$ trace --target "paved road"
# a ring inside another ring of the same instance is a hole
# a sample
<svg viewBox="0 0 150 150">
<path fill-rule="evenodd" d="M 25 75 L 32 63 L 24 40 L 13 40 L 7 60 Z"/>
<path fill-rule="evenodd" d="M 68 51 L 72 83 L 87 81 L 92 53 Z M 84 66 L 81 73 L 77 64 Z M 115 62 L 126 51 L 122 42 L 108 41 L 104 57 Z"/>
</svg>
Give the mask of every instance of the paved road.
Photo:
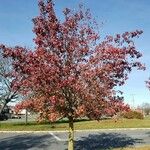
<svg viewBox="0 0 150 150">
<path fill-rule="evenodd" d="M 146 145 L 150 144 L 150 129 L 144 130 L 145 129 L 139 130 L 108 130 L 92 131 L 88 131 L 76 132 L 75 135 L 75 150 L 103 150 L 111 148 L 123 147 L 130 146 L 139 146 Z M 65 132 L 48 132 L 20 133 L 15 133 L 11 132 L 13 133 L 0 133 L 0 150 L 67 150 L 67 133 Z"/>
</svg>

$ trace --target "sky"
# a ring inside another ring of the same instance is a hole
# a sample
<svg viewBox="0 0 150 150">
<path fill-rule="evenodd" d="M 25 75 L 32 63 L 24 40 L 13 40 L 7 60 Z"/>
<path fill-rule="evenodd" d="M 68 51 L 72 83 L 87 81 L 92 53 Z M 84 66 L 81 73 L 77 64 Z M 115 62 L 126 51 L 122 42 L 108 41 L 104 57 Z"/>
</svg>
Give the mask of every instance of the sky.
<svg viewBox="0 0 150 150">
<path fill-rule="evenodd" d="M 57 15 L 60 20 L 63 18 L 62 11 L 64 8 L 68 7 L 72 9 L 77 9 L 79 3 L 85 4 L 85 7 L 90 9 L 92 14 L 96 19 L 99 24 L 103 23 L 103 26 L 100 27 L 100 32 L 101 36 L 110 35 L 114 35 L 118 33 L 122 33 L 126 31 L 133 31 L 137 29 L 143 30 L 144 32 L 139 38 L 135 40 L 136 47 L 144 56 L 140 59 L 146 66 L 146 71 L 138 71 L 134 70 L 130 73 L 129 78 L 124 86 L 119 88 L 124 92 L 125 103 L 135 107 L 143 103 L 148 102 L 150 103 L 150 92 L 146 86 L 145 82 L 150 76 L 150 15 L 150 11 L 149 7 L 150 5 L 150 1 L 146 0 L 140 1 L 142 0 L 81 0 L 54 0 L 55 6 L 55 10 Z M 0 42 L 9 46 L 13 46 L 18 45 L 25 46 L 30 48 L 34 48 L 34 44 L 33 41 L 34 35 L 32 31 L 33 26 L 32 19 L 38 15 L 38 0 L 0 0 Z"/>
</svg>

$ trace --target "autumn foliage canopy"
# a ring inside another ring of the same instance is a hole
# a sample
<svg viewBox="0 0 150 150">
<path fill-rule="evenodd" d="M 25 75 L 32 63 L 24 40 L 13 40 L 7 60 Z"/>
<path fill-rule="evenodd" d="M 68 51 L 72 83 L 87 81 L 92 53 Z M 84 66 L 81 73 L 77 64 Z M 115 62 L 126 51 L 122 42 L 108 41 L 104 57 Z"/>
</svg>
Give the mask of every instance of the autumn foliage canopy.
<svg viewBox="0 0 150 150">
<path fill-rule="evenodd" d="M 34 50 L 32 50 L 22 47 L 17 46 L 15 47 L 8 47 L 1 44 L 1 48 L 4 52 L 4 57 L 10 57 L 14 60 L 13 64 L 14 70 L 13 74 L 17 77 L 19 82 L 14 81 L 13 86 L 14 90 L 19 87 L 21 93 L 27 96 L 27 100 L 16 107 L 28 107 L 28 108 L 41 113 L 41 117 L 54 121 L 62 117 L 72 118 L 75 119 L 82 116 L 86 116 L 92 119 L 99 119 L 104 114 L 117 112 L 119 108 L 123 110 L 129 108 L 118 100 L 117 93 L 114 89 L 115 87 L 123 85 L 127 79 L 133 67 L 140 69 L 144 69 L 143 65 L 138 60 L 142 55 L 136 48 L 133 41 L 133 37 L 137 37 L 143 32 L 138 30 L 131 32 L 126 32 L 122 34 L 117 34 L 114 36 L 107 36 L 103 39 L 100 38 L 98 26 L 92 17 L 89 10 L 85 10 L 81 4 L 76 12 L 75 12 L 67 8 L 63 11 L 64 19 L 60 20 L 56 15 L 54 9 L 53 1 L 49 0 L 45 1 L 39 1 L 40 15 L 33 19 L 34 26 L 33 31 L 36 35 L 34 41 L 36 46 Z"/>
</svg>

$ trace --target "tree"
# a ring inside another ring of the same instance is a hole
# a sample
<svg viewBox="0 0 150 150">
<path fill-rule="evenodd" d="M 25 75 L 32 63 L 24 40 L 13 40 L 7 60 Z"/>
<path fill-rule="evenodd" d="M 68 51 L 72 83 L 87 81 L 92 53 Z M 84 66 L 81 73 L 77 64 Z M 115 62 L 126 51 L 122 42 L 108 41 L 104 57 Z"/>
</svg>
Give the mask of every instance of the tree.
<svg viewBox="0 0 150 150">
<path fill-rule="evenodd" d="M 49 107 L 49 100 L 47 101 L 45 101 L 45 98 L 30 98 L 28 99 L 24 99 L 24 100 L 20 102 L 15 105 L 15 109 L 16 113 L 24 109 L 26 109 L 31 112 L 38 113 L 40 114 L 37 119 L 38 122 L 49 121 L 57 120 L 62 119 L 62 115 L 61 117 L 56 111 L 52 111 L 51 109 L 46 106 L 48 105 Z M 119 100 L 113 100 L 113 102 L 111 103 L 107 103 L 108 106 L 104 109 L 105 114 L 104 112 L 102 115 L 104 115 L 108 117 L 110 116 L 111 117 L 115 115 L 116 116 L 120 115 L 120 113 L 122 113 L 130 111 L 130 109 L 129 105 L 123 103 L 123 101 Z"/>
<path fill-rule="evenodd" d="M 145 115 L 149 115 L 150 113 L 150 103 L 143 103 L 141 107 L 145 114 Z"/>
<path fill-rule="evenodd" d="M 2 54 L 3 53 L 1 49 L 0 54 L 0 113 L 2 113 L 6 105 L 10 102 L 17 101 L 15 100 L 19 97 L 17 89 L 15 90 L 12 89 L 12 85 L 16 79 L 13 75 L 12 77 L 12 59 L 10 58 L 4 58 Z"/>
<path fill-rule="evenodd" d="M 80 4 L 79 9 L 75 12 L 67 8 L 63 11 L 64 15 L 64 21 L 59 21 L 54 11 L 54 5 L 52 1 L 48 0 L 45 2 L 41 0 L 39 3 L 40 15 L 33 19 L 34 27 L 33 31 L 36 36 L 34 40 L 36 45 L 35 50 L 29 50 L 25 48 L 17 46 L 13 48 L 1 44 L 1 48 L 5 51 L 4 56 L 14 58 L 13 66 L 16 72 L 16 77 L 19 78 L 23 77 L 21 81 L 15 83 L 14 88 L 21 87 L 20 92 L 26 95 L 30 94 L 32 101 L 36 102 L 37 107 L 41 109 L 42 115 L 48 117 L 48 120 L 55 121 L 60 117 L 67 117 L 69 121 L 69 135 L 68 150 L 74 150 L 74 120 L 79 117 L 86 116 L 91 119 L 99 120 L 103 114 L 111 112 L 116 113 L 116 100 L 118 100 L 117 92 L 114 87 L 123 85 L 127 79 L 133 67 L 140 69 L 144 69 L 143 65 L 136 60 L 142 56 L 136 49 L 132 37 L 138 37 L 143 31 L 126 32 L 122 35 L 118 34 L 114 36 L 107 36 L 102 40 L 100 38 L 96 22 L 92 18 L 89 10 L 85 10 Z"/>
</svg>

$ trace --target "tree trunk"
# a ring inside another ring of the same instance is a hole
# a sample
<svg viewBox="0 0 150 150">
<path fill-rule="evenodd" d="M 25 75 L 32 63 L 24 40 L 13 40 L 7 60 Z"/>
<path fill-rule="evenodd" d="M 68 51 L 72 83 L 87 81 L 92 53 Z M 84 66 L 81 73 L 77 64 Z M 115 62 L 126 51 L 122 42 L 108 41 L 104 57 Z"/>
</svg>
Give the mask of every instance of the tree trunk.
<svg viewBox="0 0 150 150">
<path fill-rule="evenodd" d="M 74 128 L 73 119 L 71 116 L 69 119 L 69 137 L 68 146 L 68 150 L 74 150 Z"/>
</svg>

